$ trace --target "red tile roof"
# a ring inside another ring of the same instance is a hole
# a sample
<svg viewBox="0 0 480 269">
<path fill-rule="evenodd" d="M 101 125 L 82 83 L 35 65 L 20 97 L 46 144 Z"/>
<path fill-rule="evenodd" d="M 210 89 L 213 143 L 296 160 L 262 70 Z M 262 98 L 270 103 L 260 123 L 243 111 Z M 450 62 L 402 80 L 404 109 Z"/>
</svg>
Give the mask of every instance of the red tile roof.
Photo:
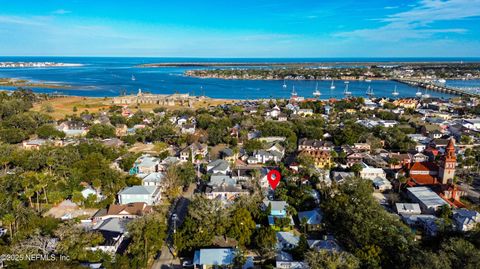
<svg viewBox="0 0 480 269">
<path fill-rule="evenodd" d="M 434 176 L 428 175 L 411 175 L 410 177 L 416 185 L 434 185 L 439 184 L 439 183 Z"/>
<path fill-rule="evenodd" d="M 410 169 L 410 172 L 415 171 L 433 171 L 437 172 L 438 170 L 438 165 L 432 162 L 414 162 Z"/>
</svg>

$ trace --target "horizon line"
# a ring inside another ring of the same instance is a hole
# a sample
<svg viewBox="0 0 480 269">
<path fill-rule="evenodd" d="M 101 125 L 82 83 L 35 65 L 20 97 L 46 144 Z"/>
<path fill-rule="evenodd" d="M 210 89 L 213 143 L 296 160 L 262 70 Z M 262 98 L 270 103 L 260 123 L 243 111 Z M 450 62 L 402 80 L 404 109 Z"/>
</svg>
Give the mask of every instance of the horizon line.
<svg viewBox="0 0 480 269">
<path fill-rule="evenodd" d="M 308 57 L 287 57 L 289 56 L 281 57 L 229 57 L 207 56 L 135 56 L 113 55 L 0 55 L 0 57 L 8 58 L 12 57 L 23 57 L 27 58 L 40 57 L 66 57 L 89 58 L 162 58 L 169 59 L 167 58 L 188 59 L 350 59 L 354 58 L 359 59 L 480 59 L 480 56 L 470 56 L 466 57 L 458 56 L 367 56 L 369 57 L 361 56 L 340 56 L 336 57 L 334 56 L 320 57 L 316 56 Z"/>
</svg>

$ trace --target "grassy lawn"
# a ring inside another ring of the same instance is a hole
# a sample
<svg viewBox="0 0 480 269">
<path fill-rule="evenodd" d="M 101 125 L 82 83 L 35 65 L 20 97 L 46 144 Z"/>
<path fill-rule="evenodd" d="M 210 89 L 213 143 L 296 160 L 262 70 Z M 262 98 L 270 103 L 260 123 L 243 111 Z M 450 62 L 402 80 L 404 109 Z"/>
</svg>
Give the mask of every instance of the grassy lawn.
<svg viewBox="0 0 480 269">
<path fill-rule="evenodd" d="M 56 120 L 64 118 L 67 115 L 71 115 L 75 113 L 78 115 L 83 112 L 86 111 L 95 113 L 100 111 L 107 110 L 111 105 L 112 98 L 103 98 L 81 97 L 72 96 L 70 97 L 62 97 L 53 99 L 35 104 L 33 110 L 36 111 L 41 111 L 51 116 Z M 208 99 L 194 103 L 192 109 L 204 108 L 224 104 L 234 103 L 236 100 L 218 99 L 214 99 L 206 98 Z M 141 104 L 140 106 L 132 105 L 128 106 L 134 112 L 140 109 L 147 111 L 151 111 L 157 107 L 161 107 L 160 105 L 152 104 Z M 175 106 L 165 106 L 166 108 L 174 110 L 183 109 L 187 109 L 190 107 L 177 105 Z M 47 112 L 45 108 L 50 105 L 54 110 L 51 112 Z M 74 107 L 76 107 L 77 112 L 74 112 Z"/>
<path fill-rule="evenodd" d="M 75 114 L 79 114 L 84 111 L 97 112 L 108 109 L 110 105 L 111 100 L 103 98 L 95 98 L 73 97 L 60 97 L 62 98 L 57 98 L 35 104 L 33 110 L 36 111 L 41 111 L 51 116 L 55 119 L 59 119 L 63 118 L 67 115 Z M 47 106 L 51 106 L 53 108 L 53 112 L 46 112 L 44 108 Z M 76 113 L 73 111 L 75 106 L 77 109 Z"/>
</svg>

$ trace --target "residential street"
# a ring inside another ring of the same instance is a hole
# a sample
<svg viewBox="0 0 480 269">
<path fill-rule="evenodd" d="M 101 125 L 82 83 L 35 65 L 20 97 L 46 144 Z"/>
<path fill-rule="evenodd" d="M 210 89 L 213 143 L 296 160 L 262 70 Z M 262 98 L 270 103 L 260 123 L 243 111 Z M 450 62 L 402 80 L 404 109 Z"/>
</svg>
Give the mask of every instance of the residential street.
<svg viewBox="0 0 480 269">
<path fill-rule="evenodd" d="M 178 227 L 182 224 L 187 211 L 188 206 L 192 197 L 194 191 L 196 187 L 195 183 L 190 185 L 188 190 L 175 202 L 174 209 L 169 215 L 168 228 L 167 243 L 162 248 L 160 258 L 155 261 L 151 269 L 181 268 L 182 268 L 181 261 L 173 256 L 172 251 L 174 251 L 173 246 L 173 238 L 174 228 Z M 177 218 L 175 220 L 172 216 L 176 214 Z"/>
<path fill-rule="evenodd" d="M 461 186 L 461 188 L 466 191 L 467 195 L 468 196 L 475 201 L 479 202 L 480 200 L 480 192 L 478 189 L 478 187 L 472 186 L 468 184 L 464 183 L 463 183 L 459 185 Z"/>
</svg>

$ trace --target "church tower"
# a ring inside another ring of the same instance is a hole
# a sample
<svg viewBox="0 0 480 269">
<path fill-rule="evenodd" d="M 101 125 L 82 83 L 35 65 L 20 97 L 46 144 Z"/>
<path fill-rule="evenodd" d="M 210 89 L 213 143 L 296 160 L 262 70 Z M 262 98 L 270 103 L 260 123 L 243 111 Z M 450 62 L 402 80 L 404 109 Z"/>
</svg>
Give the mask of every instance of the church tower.
<svg viewBox="0 0 480 269">
<path fill-rule="evenodd" d="M 442 184 L 448 184 L 453 182 L 454 174 L 455 174 L 456 160 L 454 141 L 454 140 L 455 139 L 451 138 L 446 147 L 445 151 L 444 156 L 442 156 L 439 167 L 439 180 L 440 178 Z"/>
</svg>

